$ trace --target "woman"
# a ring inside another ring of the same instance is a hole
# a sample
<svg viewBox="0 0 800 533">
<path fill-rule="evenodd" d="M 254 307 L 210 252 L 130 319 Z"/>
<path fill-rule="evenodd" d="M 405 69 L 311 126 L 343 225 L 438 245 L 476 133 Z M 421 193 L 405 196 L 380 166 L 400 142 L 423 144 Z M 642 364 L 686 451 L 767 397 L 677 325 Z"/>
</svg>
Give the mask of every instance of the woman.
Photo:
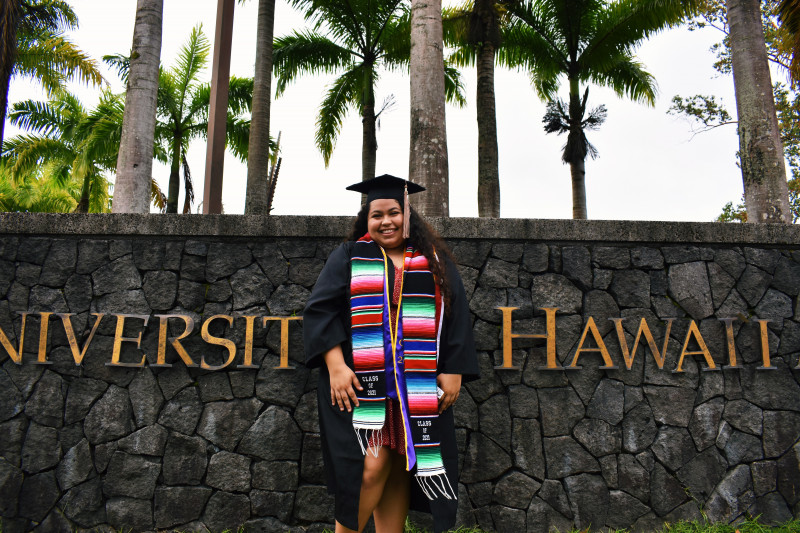
<svg viewBox="0 0 800 533">
<path fill-rule="evenodd" d="M 372 514 L 378 533 L 402 533 L 409 507 L 432 513 L 436 532 L 453 527 L 457 508 L 457 455 L 451 406 L 459 395 L 462 378 L 477 378 L 478 368 L 472 337 L 471 322 L 463 286 L 446 246 L 434 231 L 408 206 L 408 194 L 425 190 L 420 186 L 386 174 L 347 188 L 367 195 L 367 201 L 359 213 L 348 241 L 332 252 L 303 311 L 306 365 L 321 368 L 318 389 L 319 417 L 329 493 L 335 494 L 336 533 L 361 531 Z"/>
</svg>

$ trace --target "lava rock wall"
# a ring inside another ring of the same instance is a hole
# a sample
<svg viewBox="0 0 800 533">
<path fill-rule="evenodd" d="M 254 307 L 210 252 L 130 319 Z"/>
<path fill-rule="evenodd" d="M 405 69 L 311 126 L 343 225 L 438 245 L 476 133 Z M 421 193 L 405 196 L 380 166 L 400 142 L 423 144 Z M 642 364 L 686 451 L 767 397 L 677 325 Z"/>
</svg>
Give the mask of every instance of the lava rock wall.
<svg viewBox="0 0 800 533">
<path fill-rule="evenodd" d="M 772 524 L 800 514 L 800 303 L 800 233 L 793 227 L 764 230 L 711 224 L 595 223 L 580 221 L 477 221 L 450 219 L 436 222 L 457 258 L 472 312 L 482 378 L 466 384 L 454 409 L 461 460 L 458 522 L 500 532 L 614 528 L 648 531 L 681 519 L 736 520 L 748 514 Z M 299 315 L 327 256 L 347 231 L 349 220 L 330 217 L 181 217 L 1 215 L 0 223 L 0 366 L 0 510 L 3 532 L 111 529 L 217 531 L 244 524 L 248 531 L 320 531 L 332 523 L 333 504 L 325 489 L 316 406 L 317 372 L 302 367 L 302 321 L 263 319 Z M 555 308 L 554 359 L 548 368 L 546 338 L 548 323 L 546 308 Z M 188 323 L 192 330 L 180 341 L 192 368 L 171 344 Z M 662 362 L 660 366 L 640 323 L 644 318 Z"/>
</svg>

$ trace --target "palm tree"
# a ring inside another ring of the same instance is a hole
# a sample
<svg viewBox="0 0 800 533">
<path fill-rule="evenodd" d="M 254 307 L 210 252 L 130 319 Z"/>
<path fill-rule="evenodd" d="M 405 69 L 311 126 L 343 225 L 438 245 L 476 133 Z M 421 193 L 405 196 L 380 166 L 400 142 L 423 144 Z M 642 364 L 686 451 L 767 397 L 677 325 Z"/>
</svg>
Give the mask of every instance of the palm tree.
<svg viewBox="0 0 800 533">
<path fill-rule="evenodd" d="M 410 142 L 409 179 L 425 187 L 428 193 L 415 204 L 420 213 L 429 216 L 449 216 L 449 178 L 445 112 L 445 79 L 443 51 L 443 36 L 441 0 L 411 0 L 410 90 Z"/>
<path fill-rule="evenodd" d="M 698 0 L 617 0 L 610 2 L 598 0 L 524 0 L 506 4 L 513 23 L 503 36 L 504 44 L 498 55 L 499 62 L 509 66 L 526 68 L 530 72 L 535 90 L 542 99 L 549 102 L 545 122 L 546 132 L 568 133 L 561 159 L 570 165 L 573 193 L 573 218 L 584 220 L 587 216 L 585 189 L 585 157 L 597 154 L 586 138 L 585 129 L 599 127 L 605 116 L 605 108 L 601 106 L 587 112 L 588 83 L 611 87 L 618 95 L 653 106 L 656 95 L 655 79 L 634 56 L 635 49 L 647 38 L 657 32 L 676 25 L 695 12 Z M 555 98 L 562 79 L 566 78 L 570 96 L 567 103 Z"/>
<path fill-rule="evenodd" d="M 23 76 L 38 80 L 50 95 L 63 88 L 68 78 L 75 78 L 81 81 L 98 85 L 103 81 L 96 63 L 64 36 L 65 31 L 77 28 L 78 20 L 73 10 L 66 2 L 59 0 L 4 0 L 0 4 L 0 145 L 3 140 L 10 82 L 14 76 Z"/>
<path fill-rule="evenodd" d="M 245 207 L 245 214 L 267 214 L 269 169 L 269 141 L 273 40 L 275 0 L 259 0 L 253 96 L 252 101 L 251 127 L 248 147 L 247 188 Z"/>
<path fill-rule="evenodd" d="M 449 60 L 459 66 L 476 65 L 477 74 L 476 109 L 478 128 L 478 212 L 481 217 L 500 217 L 499 157 L 498 149 L 494 80 L 495 52 L 501 44 L 500 32 L 504 11 L 504 3 L 493 0 L 475 0 L 470 6 L 447 13 L 444 20 L 444 38 L 447 45 L 458 47 Z"/>
<path fill-rule="evenodd" d="M 113 171 L 116 160 L 123 112 L 120 97 L 105 91 L 96 109 L 87 111 L 76 97 L 63 91 L 48 102 L 25 101 L 14 104 L 9 115 L 12 124 L 32 132 L 6 140 L 3 147 L 7 175 L 12 176 L 22 190 L 41 180 L 40 168 L 47 166 L 45 190 L 53 192 L 58 184 L 62 187 L 62 192 L 71 197 L 77 185 L 78 197 L 74 208 L 75 212 L 107 212 L 109 205 L 108 182 L 104 174 Z"/>
<path fill-rule="evenodd" d="M 788 198 L 788 190 L 783 152 L 775 106 L 762 26 L 759 0 L 727 0 L 727 15 L 730 34 L 731 58 L 737 107 L 740 149 L 739 153 L 749 222 L 791 223 L 792 219 Z"/>
<path fill-rule="evenodd" d="M 176 64 L 169 70 L 160 69 L 158 96 L 158 113 L 156 129 L 156 140 L 169 155 L 170 169 L 167 208 L 167 213 L 177 213 L 178 199 L 180 188 L 180 172 L 183 168 L 185 200 L 182 213 L 190 213 L 193 199 L 191 172 L 186 159 L 189 142 L 195 138 L 204 138 L 208 131 L 208 114 L 210 102 L 210 84 L 199 84 L 199 76 L 207 66 L 210 45 L 200 26 L 194 28 L 186 44 L 182 47 Z M 243 161 L 247 159 L 250 122 L 242 116 L 249 112 L 253 90 L 253 79 L 231 77 L 229 84 L 229 102 L 226 132 L 226 144 L 236 156 Z"/>
<path fill-rule="evenodd" d="M 163 0 L 137 0 L 136 20 L 131 50 L 130 71 L 127 81 L 126 98 L 121 140 L 117 165 L 113 211 L 117 213 L 148 213 L 148 192 L 152 178 L 152 165 L 155 130 L 160 57 L 162 33 Z"/>
<path fill-rule="evenodd" d="M 311 31 L 297 31 L 274 41 L 273 70 L 277 78 L 276 95 L 280 96 L 289 84 L 302 74 L 336 73 L 340 75 L 329 88 L 320 108 L 315 139 L 316 145 L 328 165 L 345 116 L 350 108 L 358 109 L 362 118 L 362 180 L 375 177 L 377 144 L 376 135 L 376 121 L 382 111 L 392 104 L 391 98 L 387 99 L 382 107 L 376 111 L 375 92 L 379 66 L 395 69 L 405 67 L 409 59 L 409 16 L 401 0 L 353 0 L 346 2 L 335 0 L 291 0 L 294 6 L 302 9 L 307 20 L 314 23 Z M 458 73 L 450 68 L 446 88 L 448 99 L 464 104 Z"/>
</svg>

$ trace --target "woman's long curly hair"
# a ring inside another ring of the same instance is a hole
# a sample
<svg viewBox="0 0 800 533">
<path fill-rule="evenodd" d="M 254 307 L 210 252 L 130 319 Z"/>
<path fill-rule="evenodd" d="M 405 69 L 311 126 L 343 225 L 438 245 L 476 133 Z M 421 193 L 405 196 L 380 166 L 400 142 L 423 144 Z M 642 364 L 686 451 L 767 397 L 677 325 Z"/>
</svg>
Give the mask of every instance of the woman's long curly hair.
<svg viewBox="0 0 800 533">
<path fill-rule="evenodd" d="M 435 280 L 439 283 L 443 300 L 445 304 L 445 311 L 448 315 L 450 311 L 451 292 L 450 281 L 448 276 L 445 262 L 449 260 L 455 262 L 450 249 L 439 235 L 414 209 L 410 207 L 410 233 L 409 240 L 427 259 Z M 367 223 L 369 212 L 369 203 L 363 205 L 354 221 L 352 230 L 346 239 L 354 242 L 369 232 Z M 401 211 L 403 208 L 402 203 L 400 203 Z"/>
</svg>

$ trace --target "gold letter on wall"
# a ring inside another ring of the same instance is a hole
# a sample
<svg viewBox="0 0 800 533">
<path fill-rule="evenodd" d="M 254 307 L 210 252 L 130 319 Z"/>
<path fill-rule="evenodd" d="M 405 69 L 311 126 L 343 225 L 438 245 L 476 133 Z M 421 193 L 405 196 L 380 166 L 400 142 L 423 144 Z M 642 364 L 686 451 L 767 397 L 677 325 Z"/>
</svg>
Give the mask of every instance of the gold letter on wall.
<svg viewBox="0 0 800 533">
<path fill-rule="evenodd" d="M 201 330 L 201 336 L 205 342 L 225 347 L 228 351 L 229 355 L 227 361 L 221 365 L 213 366 L 206 363 L 204 355 L 201 358 L 201 368 L 208 370 L 219 370 L 224 368 L 231 364 L 235 357 L 236 346 L 234 342 L 228 339 L 213 336 L 208 332 L 209 324 L 214 320 L 220 318 L 227 321 L 230 327 L 233 323 L 233 317 L 228 315 L 214 315 L 206 320 L 203 324 Z"/>
<path fill-rule="evenodd" d="M 645 318 L 642 316 L 638 331 L 633 344 L 632 350 L 629 353 L 627 342 L 622 325 L 623 318 L 611 318 L 610 320 L 614 323 L 619 341 L 622 354 L 627 370 L 631 369 L 642 333 L 644 334 L 651 352 L 659 369 L 663 369 L 664 361 L 666 357 L 672 323 L 676 319 L 672 318 L 665 319 L 667 323 L 661 352 L 660 353 Z"/>
<path fill-rule="evenodd" d="M 113 347 L 112 358 L 111 363 L 106 363 L 107 366 L 138 367 L 143 367 L 146 360 L 146 355 L 142 353 L 142 358 L 140 363 L 124 363 L 120 362 L 121 346 L 122 342 L 130 342 L 135 343 L 137 348 L 140 348 L 142 334 L 141 330 L 136 337 L 123 337 L 124 325 L 125 319 L 130 318 L 137 318 L 143 320 L 143 328 L 147 326 L 149 319 L 149 315 L 117 314 L 117 321 Z"/>
<path fill-rule="evenodd" d="M 571 369 L 577 369 L 582 368 L 577 366 L 578 359 L 582 352 L 599 352 L 604 361 L 604 366 L 600 366 L 601 369 L 615 369 L 619 368 L 613 362 L 595 323 L 594 319 L 590 316 L 582 334 L 572 361 L 568 368 Z M 590 331 L 598 347 L 596 348 L 584 348 L 583 345 L 587 335 Z"/>
<path fill-rule="evenodd" d="M 76 366 L 80 366 L 92 340 L 104 315 L 103 313 L 92 313 L 96 318 L 91 331 L 84 343 L 83 347 L 79 350 L 78 344 L 70 318 L 74 313 L 56 314 L 62 321 L 66 335 Z"/>
<path fill-rule="evenodd" d="M 18 365 L 22 364 L 22 356 L 24 344 L 26 321 L 28 314 L 30 313 L 24 312 L 20 314 L 22 319 L 21 324 L 21 329 L 18 341 L 18 347 L 15 349 L 6 335 L 4 331 L 0 328 L 0 342 L 7 352 L 12 361 Z"/>
<path fill-rule="evenodd" d="M 519 366 L 513 366 L 512 354 L 512 339 L 519 338 L 546 339 L 546 347 L 547 361 L 545 369 L 551 370 L 561 368 L 557 365 L 556 354 L 556 323 L 555 316 L 558 308 L 541 308 L 546 314 L 546 334 L 520 334 L 512 332 L 512 313 L 518 307 L 496 307 L 501 311 L 503 319 L 502 337 L 503 365 L 494 367 L 497 369 L 519 369 Z"/>
<path fill-rule="evenodd" d="M 302 320 L 302 317 L 263 317 L 263 326 L 266 326 L 268 321 L 279 320 L 281 323 L 281 337 L 280 360 L 279 366 L 275 367 L 277 369 L 293 369 L 294 367 L 289 366 L 288 361 L 289 329 L 289 321 L 294 320 Z"/>
<path fill-rule="evenodd" d="M 166 345 L 168 341 L 179 355 L 187 367 L 196 367 L 196 365 L 180 342 L 180 340 L 188 336 L 194 329 L 194 322 L 191 316 L 185 315 L 172 314 L 168 315 L 155 315 L 159 320 L 159 337 L 157 359 L 157 363 L 151 366 L 160 367 L 171 367 L 172 365 L 166 363 Z M 174 337 L 167 337 L 168 324 L 169 318 L 178 318 L 184 320 L 184 331 L 181 335 Z"/>
<path fill-rule="evenodd" d="M 677 373 L 684 372 L 682 366 L 685 355 L 703 355 L 708 365 L 708 370 L 716 370 L 717 368 L 714 361 L 700 332 L 695 321 L 691 320 L 689 329 L 686 336 L 680 356 L 678 364 L 674 372 Z M 688 344 L 693 335 L 700 349 L 699 351 L 687 351 Z"/>
</svg>

